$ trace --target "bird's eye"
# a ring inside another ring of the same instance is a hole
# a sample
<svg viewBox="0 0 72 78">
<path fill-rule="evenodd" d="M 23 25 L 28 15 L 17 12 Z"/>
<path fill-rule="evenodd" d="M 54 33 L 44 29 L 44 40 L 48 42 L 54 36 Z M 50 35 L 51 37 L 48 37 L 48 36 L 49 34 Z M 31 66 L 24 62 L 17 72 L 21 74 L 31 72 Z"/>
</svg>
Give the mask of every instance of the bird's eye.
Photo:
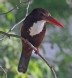
<svg viewBox="0 0 72 78">
<path fill-rule="evenodd" d="M 40 13 L 40 16 L 43 16 L 43 13 Z"/>
</svg>

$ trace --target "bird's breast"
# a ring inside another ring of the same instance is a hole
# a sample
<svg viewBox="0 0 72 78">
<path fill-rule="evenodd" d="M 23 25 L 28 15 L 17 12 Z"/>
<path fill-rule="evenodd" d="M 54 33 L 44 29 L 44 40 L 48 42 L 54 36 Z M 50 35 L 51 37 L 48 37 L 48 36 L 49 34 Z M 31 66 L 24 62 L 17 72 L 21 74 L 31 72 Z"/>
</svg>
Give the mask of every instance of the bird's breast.
<svg viewBox="0 0 72 78">
<path fill-rule="evenodd" d="M 41 20 L 39 21 L 38 21 L 34 23 L 33 24 L 29 29 L 29 34 L 30 36 L 34 36 L 40 33 L 40 31 L 41 33 L 44 27 L 44 25 L 46 21 L 42 20 Z"/>
</svg>

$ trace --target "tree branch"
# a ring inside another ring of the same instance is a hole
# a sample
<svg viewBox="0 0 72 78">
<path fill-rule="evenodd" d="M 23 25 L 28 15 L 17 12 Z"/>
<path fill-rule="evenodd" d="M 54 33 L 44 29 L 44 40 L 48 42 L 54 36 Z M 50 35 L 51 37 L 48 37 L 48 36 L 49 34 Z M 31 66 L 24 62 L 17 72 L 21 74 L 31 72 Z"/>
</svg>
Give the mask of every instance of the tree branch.
<svg viewBox="0 0 72 78">
<path fill-rule="evenodd" d="M 25 3 L 25 4 L 30 2 L 32 0 L 28 0 L 25 2 L 26 1 L 21 2 L 20 0 L 20 3 L 19 3 L 12 9 L 4 13 L 1 13 L 0 15 L 3 15 L 8 13 L 14 10 L 14 9 L 18 9 L 18 8 L 20 5 Z"/>
<path fill-rule="evenodd" d="M 57 78 L 56 74 L 53 67 L 49 64 L 45 58 L 39 53 L 38 53 L 36 48 L 28 41 L 26 40 L 22 37 L 17 35 L 5 33 L 5 32 L 0 31 L 0 33 L 5 35 L 9 37 L 10 39 L 10 37 L 14 37 L 19 38 L 25 41 L 25 43 L 29 45 L 36 53 L 37 51 L 37 53 L 44 61 L 49 67 L 50 68 L 54 78 Z"/>
<path fill-rule="evenodd" d="M 31 2 L 31 0 L 27 0 L 29 1 L 23 2 L 24 3 L 28 3 L 26 9 L 26 13 L 25 17 L 16 24 L 13 26 L 12 25 L 12 29 L 11 27 L 10 29 L 7 33 L 11 32 L 12 30 L 25 20 L 25 19 L 28 14 L 28 10 Z M 18 4 L 13 10 L 19 6 L 21 4 L 23 3 L 22 2 Z M 0 37 L 0 40 L 2 40 L 6 37 L 4 33 L 4 35 L 1 39 Z M 10 12 L 9 10 L 7 13 Z M 11 9 L 11 11 L 12 11 L 12 10 Z M 6 13 L 5 12 L 5 14 L 6 14 Z"/>
<path fill-rule="evenodd" d="M 1 65 L 0 67 L 5 74 L 6 76 L 5 77 L 7 78 L 7 73 L 6 72 L 2 67 Z"/>
</svg>

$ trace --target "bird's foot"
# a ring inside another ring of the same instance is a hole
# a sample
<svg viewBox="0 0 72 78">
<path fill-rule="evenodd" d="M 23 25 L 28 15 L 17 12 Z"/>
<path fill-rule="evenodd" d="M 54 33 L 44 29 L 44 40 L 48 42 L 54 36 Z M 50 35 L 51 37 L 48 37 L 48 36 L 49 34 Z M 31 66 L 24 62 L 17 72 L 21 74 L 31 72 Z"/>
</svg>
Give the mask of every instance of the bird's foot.
<svg viewBox="0 0 72 78">
<path fill-rule="evenodd" d="M 36 49 L 38 50 L 34 52 L 37 54 L 39 53 L 39 48 Z"/>
</svg>

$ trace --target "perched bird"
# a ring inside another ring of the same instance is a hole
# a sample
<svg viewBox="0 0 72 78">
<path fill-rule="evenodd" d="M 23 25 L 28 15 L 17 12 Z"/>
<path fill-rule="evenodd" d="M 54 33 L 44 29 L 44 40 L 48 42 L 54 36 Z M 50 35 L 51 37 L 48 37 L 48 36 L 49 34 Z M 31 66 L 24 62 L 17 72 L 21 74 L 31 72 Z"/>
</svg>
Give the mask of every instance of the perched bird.
<svg viewBox="0 0 72 78">
<path fill-rule="evenodd" d="M 63 25 L 56 20 L 56 19 L 52 17 L 50 13 L 44 9 L 40 8 L 35 8 L 26 18 L 23 23 L 22 27 L 21 28 L 21 36 L 30 42 L 33 46 L 37 48 L 37 51 L 39 47 L 42 42 L 43 39 L 45 35 L 46 29 L 46 22 L 48 22 L 57 26 L 63 27 Z M 24 73 L 26 73 L 28 66 L 31 54 L 32 54 L 33 49 L 29 46 L 22 40 L 22 52 L 19 63 L 18 67 L 18 71 Z"/>
</svg>

